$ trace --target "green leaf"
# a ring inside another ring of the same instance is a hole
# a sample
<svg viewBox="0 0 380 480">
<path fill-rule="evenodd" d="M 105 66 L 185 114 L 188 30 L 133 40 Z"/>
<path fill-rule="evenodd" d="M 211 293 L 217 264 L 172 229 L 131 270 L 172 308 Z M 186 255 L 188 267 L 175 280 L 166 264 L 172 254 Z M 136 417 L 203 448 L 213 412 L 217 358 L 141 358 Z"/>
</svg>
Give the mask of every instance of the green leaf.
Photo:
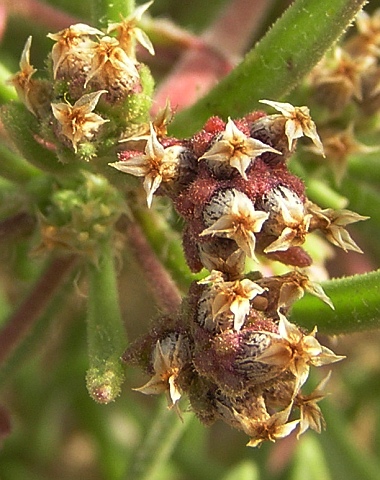
<svg viewBox="0 0 380 480">
<path fill-rule="evenodd" d="M 328 334 L 338 334 L 372 329 L 380 327 L 380 270 L 365 274 L 337 279 L 322 283 L 323 288 L 334 304 L 335 310 L 332 309 L 315 297 L 307 295 L 294 305 L 291 314 L 292 321 L 297 323 L 302 326 L 311 329 L 316 325 L 321 332 Z"/>
<path fill-rule="evenodd" d="M 197 131 L 210 116 L 217 115 L 224 117 L 246 115 L 249 111 L 263 107 L 257 102 L 261 99 L 279 100 L 298 84 L 301 80 L 322 57 L 349 25 L 356 14 L 366 2 L 362 0 L 336 0 L 329 2 L 318 0 L 296 0 L 257 45 L 249 52 L 241 63 L 209 93 L 190 108 L 178 114 L 171 125 L 171 131 L 177 136 L 187 136 Z"/>
</svg>

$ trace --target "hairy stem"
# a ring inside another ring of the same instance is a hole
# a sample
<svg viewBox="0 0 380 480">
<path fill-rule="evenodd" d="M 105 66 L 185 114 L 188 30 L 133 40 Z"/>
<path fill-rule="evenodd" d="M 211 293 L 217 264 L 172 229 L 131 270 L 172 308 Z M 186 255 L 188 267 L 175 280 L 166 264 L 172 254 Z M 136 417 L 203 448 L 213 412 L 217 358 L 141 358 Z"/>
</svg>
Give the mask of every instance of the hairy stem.
<svg viewBox="0 0 380 480">
<path fill-rule="evenodd" d="M 89 393 L 93 399 L 99 403 L 108 403 L 112 401 L 119 395 L 121 385 L 124 379 L 124 371 L 121 361 L 121 356 L 126 346 L 127 340 L 119 306 L 119 300 L 112 242 L 108 241 L 104 243 L 97 266 L 89 263 L 88 268 L 89 289 L 88 298 L 87 327 L 89 366 L 86 379 Z"/>
<path fill-rule="evenodd" d="M 172 124 L 172 131 L 177 136 L 187 136 L 193 133 L 212 115 L 218 115 L 222 117 L 243 115 L 262 106 L 257 102 L 261 99 L 271 99 L 278 100 L 295 87 L 339 37 L 349 25 L 356 14 L 366 2 L 362 0 L 337 0 L 328 3 L 317 0 L 296 0 L 259 43 L 250 51 L 242 62 L 208 94 L 190 108 L 178 114 Z"/>
<path fill-rule="evenodd" d="M 145 274 L 145 278 L 153 294 L 160 309 L 167 313 L 172 313 L 176 311 L 181 302 L 181 295 L 177 287 L 172 278 L 158 259 L 144 235 L 140 227 L 135 223 L 130 222 L 127 227 L 127 231 L 129 243 L 134 253 L 140 267 Z"/>
<path fill-rule="evenodd" d="M 336 279 L 323 283 L 323 287 L 326 293 L 331 299 L 335 307 L 334 311 L 314 296 L 307 295 L 301 300 L 295 304 L 292 310 L 292 320 L 300 325 L 310 329 L 317 325 L 319 330 L 323 333 L 330 334 L 338 334 L 379 328 L 380 324 L 380 270 L 355 276 Z"/>
<path fill-rule="evenodd" d="M 232 70 L 236 59 L 244 52 L 253 33 L 259 25 L 264 14 L 271 5 L 272 1 L 268 0 L 257 0 L 253 2 L 249 0 L 232 0 L 225 8 L 214 22 L 203 34 L 200 39 L 203 46 L 196 45 L 185 53 L 170 76 L 161 84 L 156 93 L 152 113 L 156 114 L 160 108 L 164 107 L 168 99 L 176 111 L 191 105 L 204 94 L 222 77 Z"/>
</svg>

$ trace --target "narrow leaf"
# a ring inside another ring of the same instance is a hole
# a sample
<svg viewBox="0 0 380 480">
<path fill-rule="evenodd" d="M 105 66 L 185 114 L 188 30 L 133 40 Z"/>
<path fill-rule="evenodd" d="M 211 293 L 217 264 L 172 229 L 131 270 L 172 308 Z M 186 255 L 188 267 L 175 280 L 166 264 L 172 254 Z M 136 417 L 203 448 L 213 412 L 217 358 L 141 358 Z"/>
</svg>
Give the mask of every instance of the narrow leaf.
<svg viewBox="0 0 380 480">
<path fill-rule="evenodd" d="M 331 2 L 322 2 L 318 0 L 297 0 L 292 5 L 264 37 L 246 56 L 233 72 L 222 80 L 212 91 L 190 108 L 178 114 L 171 125 L 173 133 L 179 136 L 187 136 L 193 133 L 212 115 L 218 115 L 225 118 L 229 116 L 241 116 L 260 107 L 259 100 L 264 99 L 278 100 L 295 87 L 339 37 L 349 25 L 356 14 L 366 2 L 362 0 L 335 0 Z"/>
</svg>

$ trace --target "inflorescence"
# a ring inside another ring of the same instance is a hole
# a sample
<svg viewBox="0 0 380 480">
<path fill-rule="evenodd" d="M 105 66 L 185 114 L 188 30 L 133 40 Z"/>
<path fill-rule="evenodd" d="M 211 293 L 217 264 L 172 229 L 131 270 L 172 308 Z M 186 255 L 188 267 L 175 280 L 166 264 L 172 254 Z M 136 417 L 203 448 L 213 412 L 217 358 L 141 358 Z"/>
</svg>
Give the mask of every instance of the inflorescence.
<svg viewBox="0 0 380 480">
<path fill-rule="evenodd" d="M 170 406 L 175 406 L 183 394 L 189 395 L 191 407 L 203 423 L 210 424 L 220 419 L 250 436 L 249 446 L 257 446 L 263 441 L 284 437 L 297 427 L 299 436 L 310 427 L 319 433 L 325 424 L 317 402 L 324 396 L 322 392 L 326 378 L 311 395 L 304 395 L 301 390 L 308 377 L 310 367 L 330 364 L 343 358 L 320 344 L 316 337 L 316 328 L 309 334 L 290 322 L 287 317 L 292 304 L 307 292 L 317 296 L 333 308 L 332 303 L 318 284 L 310 280 L 305 270 L 313 261 L 302 247 L 308 234 L 318 229 L 334 244 L 346 250 L 361 251 L 344 228 L 346 224 L 366 218 L 346 210 L 322 209 L 307 199 L 302 181 L 288 170 L 287 164 L 300 136 L 308 136 L 323 156 L 323 147 L 307 108 L 278 102 L 264 101 L 281 113 L 270 115 L 256 111 L 240 119 L 224 121 L 216 117 L 210 119 L 202 130 L 186 141 L 158 135 L 152 123 L 144 151 L 125 150 L 119 154 L 119 161 L 110 165 L 123 172 L 142 177 L 148 205 L 155 194 L 168 196 L 186 223 L 183 235 L 183 245 L 189 267 L 196 273 L 205 267 L 211 273 L 202 280 L 193 283 L 180 311 L 175 317 L 166 317 L 156 322 L 151 332 L 133 344 L 125 353 L 125 361 L 143 365 L 153 377 L 137 391 L 147 394 L 167 392 Z M 287 274 L 265 277 L 256 272 L 246 273 L 246 258 L 259 263 L 259 258 L 278 261 L 296 268 Z M 297 409 L 300 418 L 294 418 Z"/>
<path fill-rule="evenodd" d="M 167 196 L 184 221 L 183 246 L 188 265 L 193 272 L 210 271 L 201 281 L 194 281 L 179 311 L 156 320 L 151 331 L 129 347 L 124 355 L 124 361 L 142 365 L 152 377 L 139 391 L 146 394 L 167 393 L 169 406 L 176 406 L 181 396 L 188 395 L 192 409 L 201 421 L 208 425 L 219 419 L 248 434 L 250 446 L 284 437 L 297 428 L 298 436 L 310 428 L 320 433 L 325 424 L 318 403 L 323 397 L 328 375 L 311 394 L 301 393 L 311 368 L 333 363 L 343 358 L 320 344 L 315 329 L 309 333 L 289 321 L 291 306 L 307 292 L 335 308 L 319 284 L 310 279 L 307 270 L 313 261 L 303 247 L 307 235 L 318 230 L 331 243 L 345 250 L 361 251 L 345 229 L 347 225 L 367 218 L 347 210 L 324 209 L 308 200 L 303 182 L 287 168 L 300 136 L 311 139 L 313 151 L 324 156 L 324 149 L 308 108 L 267 100 L 261 102 L 277 111 L 271 115 L 259 110 L 238 119 L 211 117 L 201 130 L 188 139 L 169 137 L 166 128 L 171 116 L 169 106 L 152 123 L 147 120 L 152 87 L 149 70 L 135 59 L 135 42 L 154 54 L 152 43 L 137 25 L 149 3 L 138 8 L 135 14 L 103 31 L 79 23 L 48 37 L 55 41 L 49 61 L 49 80 L 32 77 L 36 71 L 30 63 L 31 38 L 27 41 L 20 62 L 20 72 L 11 79 L 19 95 L 40 126 L 38 134 L 55 151 L 62 163 L 70 163 L 72 153 L 86 162 L 97 157 L 107 159 L 104 167 L 142 178 L 149 208 L 155 195 Z M 66 214 L 57 221 L 51 216 L 42 220 L 44 244 L 62 244 L 62 234 L 67 248 L 94 253 L 97 239 L 114 226 L 123 208 L 113 186 L 92 173 L 81 177 L 82 188 L 57 193 L 51 205 Z M 355 55 L 367 48 L 361 64 L 357 64 L 349 82 L 340 73 L 331 78 L 331 70 L 322 62 L 311 77 L 312 86 L 330 91 L 333 87 L 345 85 L 349 91 L 336 108 L 350 95 L 359 98 L 359 76 L 374 64 L 367 56 L 378 52 L 378 42 L 371 42 L 369 18 L 360 16 L 361 42 L 352 40 L 344 54 L 338 50 L 334 61 L 347 64 L 347 54 Z M 276 260 L 292 269 L 283 275 L 264 276 L 258 272 L 250 272 L 247 266 Z M 125 142 L 116 162 L 109 163 L 109 153 L 120 140 Z M 90 237 L 96 242 L 83 244 L 75 237 L 82 228 L 81 238 Z M 373 72 L 378 96 L 378 67 Z M 113 204 L 104 209 L 107 199 L 114 197 Z M 93 200 L 94 187 L 100 200 Z M 81 203 L 75 199 L 79 191 Z"/>
</svg>

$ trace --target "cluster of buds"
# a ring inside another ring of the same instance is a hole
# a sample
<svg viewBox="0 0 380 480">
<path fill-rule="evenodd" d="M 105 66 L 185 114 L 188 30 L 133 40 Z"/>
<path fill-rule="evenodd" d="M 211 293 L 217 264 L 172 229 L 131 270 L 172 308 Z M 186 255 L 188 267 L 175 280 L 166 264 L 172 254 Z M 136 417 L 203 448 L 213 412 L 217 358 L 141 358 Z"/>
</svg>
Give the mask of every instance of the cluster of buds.
<svg viewBox="0 0 380 480">
<path fill-rule="evenodd" d="M 380 109 L 380 8 L 371 15 L 364 11 L 360 11 L 356 18 L 357 32 L 331 50 L 312 71 L 307 81 L 308 86 L 311 90 L 311 95 L 317 102 L 319 106 L 323 106 L 327 112 L 325 124 L 321 132 L 321 136 L 329 164 L 333 171 L 337 183 L 341 182 L 346 172 L 348 156 L 359 153 L 368 153 L 377 152 L 379 148 L 365 145 L 357 140 L 355 130 L 363 122 L 355 122 L 355 119 L 371 117 L 378 114 Z"/>
<path fill-rule="evenodd" d="M 343 358 L 320 344 L 316 337 L 316 328 L 309 334 L 290 322 L 287 317 L 293 303 L 308 292 L 334 307 L 320 286 L 309 279 L 303 268 L 310 266 L 312 260 L 302 246 L 308 233 L 318 230 L 332 243 L 346 250 L 361 251 L 345 229 L 346 225 L 366 218 L 346 210 L 323 209 L 308 200 L 302 181 L 288 171 L 287 161 L 295 149 L 298 137 L 307 136 L 323 156 L 323 147 L 307 107 L 295 107 L 286 103 L 262 101 L 279 112 L 271 115 L 258 111 L 236 120 L 212 117 L 200 132 L 185 141 L 168 137 L 152 123 L 149 136 L 141 151 L 130 149 L 119 154 L 119 161 L 110 165 L 122 172 L 142 177 L 149 208 L 155 194 L 168 196 L 186 223 L 183 236 L 185 255 L 192 271 L 209 270 L 210 274 L 201 281 L 192 284 L 179 313 L 158 320 L 151 331 L 128 348 L 124 356 L 125 361 L 143 366 L 152 377 L 139 391 L 146 394 L 167 393 L 170 406 L 176 406 L 183 393 L 188 395 L 192 409 L 204 424 L 210 424 L 219 419 L 249 435 L 249 446 L 256 446 L 265 440 L 276 441 L 298 428 L 298 436 L 310 427 L 320 433 L 325 424 L 317 402 L 323 397 L 326 377 L 312 394 L 304 395 L 301 390 L 308 377 L 311 366 L 319 366 L 338 361 Z M 287 274 L 264 277 L 257 272 L 246 273 L 246 259 L 257 262 L 259 258 L 278 261 L 293 268 Z"/>
<path fill-rule="evenodd" d="M 40 136 L 55 147 L 62 161 L 67 162 L 67 148 L 87 160 L 99 154 L 99 149 L 104 148 L 103 142 L 107 138 L 106 147 L 114 146 L 121 137 L 148 111 L 153 85 L 149 69 L 135 58 L 136 41 L 154 55 L 154 50 L 149 38 L 137 25 L 152 1 L 137 8 L 132 15 L 124 19 L 120 23 L 110 24 L 105 32 L 84 24 L 76 24 L 48 36 L 54 43 L 48 62 L 47 78 L 35 78 L 36 70 L 30 62 L 31 36 L 27 40 L 20 60 L 20 70 L 11 80 L 20 98 L 28 109 L 37 119 L 40 129 Z"/>
</svg>

